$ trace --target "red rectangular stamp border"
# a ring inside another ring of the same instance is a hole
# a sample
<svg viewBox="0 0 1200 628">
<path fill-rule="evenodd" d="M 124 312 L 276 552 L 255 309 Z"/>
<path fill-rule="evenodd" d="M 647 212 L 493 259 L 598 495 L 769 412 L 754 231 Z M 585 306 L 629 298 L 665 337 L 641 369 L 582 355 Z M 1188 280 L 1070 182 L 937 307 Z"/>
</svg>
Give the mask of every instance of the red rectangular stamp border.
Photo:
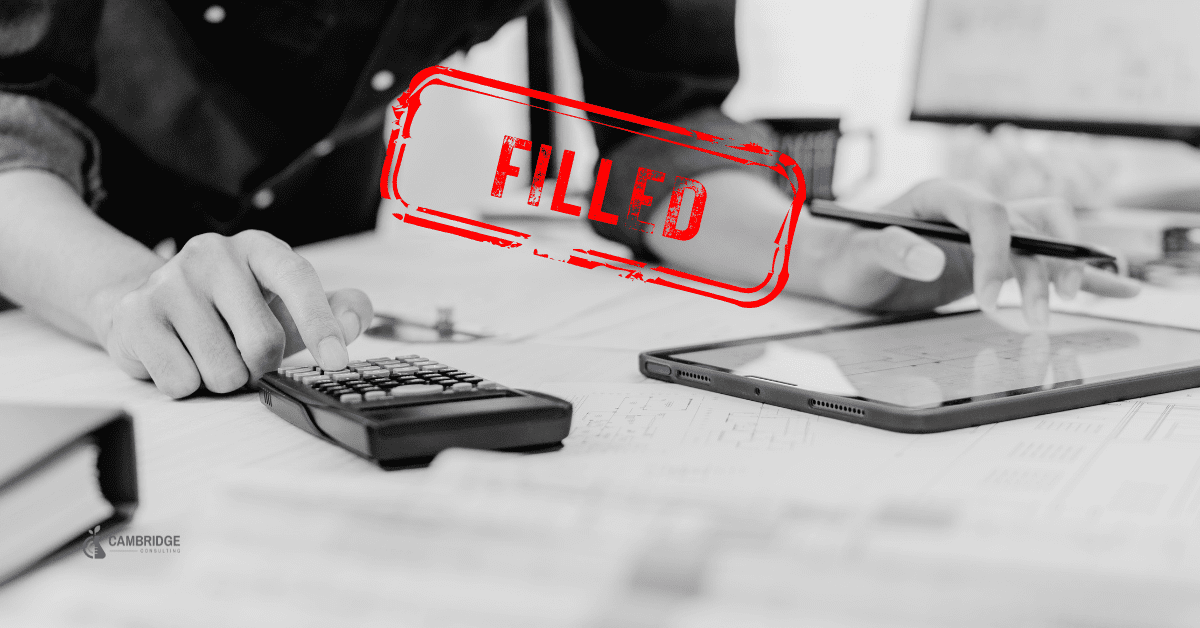
<svg viewBox="0 0 1200 628">
<path fill-rule="evenodd" d="M 659 265 L 648 269 L 645 263 L 594 250 L 575 249 L 564 262 L 584 268 L 604 267 L 621 271 L 625 277 L 681 290 L 748 308 L 758 307 L 769 302 L 781 293 L 788 279 L 788 264 L 797 223 L 806 195 L 804 176 L 796 162 L 788 155 L 751 143 L 736 144 L 733 140 L 638 116 L 442 66 L 431 66 L 415 75 L 392 109 L 395 116 L 380 177 L 381 198 L 398 200 L 408 211 L 393 216 L 405 223 L 507 248 L 521 248 L 531 235 L 488 223 L 424 207 L 413 208 L 401 197 L 397 181 L 407 142 L 411 139 L 412 120 L 421 106 L 421 94 L 425 88 L 437 85 L 468 91 L 533 107 L 532 100 L 539 100 L 631 124 L 635 128 L 627 128 L 554 109 L 548 111 L 674 144 L 683 149 L 696 150 L 744 165 L 763 167 L 788 180 L 793 194 L 791 206 L 775 238 L 771 269 L 757 286 L 743 287 Z M 532 99 L 528 102 L 487 92 L 485 88 Z M 640 131 L 638 127 L 656 129 L 669 135 L 664 137 Z M 668 138 L 671 134 L 703 145 Z M 534 248 L 534 254 L 547 259 L 551 256 Z M 763 163 L 762 157 L 773 157 L 773 163 Z"/>
</svg>

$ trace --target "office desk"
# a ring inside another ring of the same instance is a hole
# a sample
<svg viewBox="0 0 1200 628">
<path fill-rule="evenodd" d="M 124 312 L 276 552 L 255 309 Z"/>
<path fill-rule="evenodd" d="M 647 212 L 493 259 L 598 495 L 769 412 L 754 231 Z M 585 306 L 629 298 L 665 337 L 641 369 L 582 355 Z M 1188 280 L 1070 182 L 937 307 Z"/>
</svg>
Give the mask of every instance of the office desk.
<svg viewBox="0 0 1200 628">
<path fill-rule="evenodd" d="M 862 315 L 821 303 L 785 298 L 757 310 L 745 310 L 700 297 L 634 282 L 391 222 L 385 219 L 377 232 L 304 248 L 328 288 L 358 286 L 368 291 L 378 311 L 433 319 L 432 304 L 452 304 L 461 324 L 491 327 L 497 338 L 474 343 L 414 345 L 363 338 L 350 347 L 352 357 L 420 353 L 512 386 L 540 388 L 578 381 L 622 390 L 645 381 L 636 368 L 636 354 L 645 348 L 861 320 Z M 105 626 L 127 624 L 128 598 L 110 612 L 106 604 L 152 591 L 171 593 L 174 604 L 191 596 L 185 584 L 170 588 L 180 563 L 217 546 L 204 540 L 209 511 L 236 512 L 228 498 L 213 497 L 225 486 L 249 476 L 362 478 L 362 487 L 388 481 L 420 482 L 431 470 L 387 475 L 348 453 L 317 441 L 275 417 L 250 394 L 171 401 L 149 384 L 128 379 L 99 350 L 71 340 L 20 311 L 0 313 L 0 401 L 107 404 L 126 406 L 136 419 L 142 506 L 125 534 L 181 534 L 183 558 L 175 555 L 122 555 L 95 562 L 75 551 L 0 591 L 0 625 L 72 625 L 85 617 Z M 803 459 L 807 467 L 785 467 L 792 478 L 775 478 L 781 493 L 819 500 L 879 504 L 882 471 L 891 495 L 913 490 L 920 483 L 952 481 L 969 491 L 975 484 L 1036 487 L 1050 476 L 1004 476 L 971 460 L 983 450 L 1012 446 L 1044 423 L 1050 430 L 1056 423 L 1039 419 L 927 437 L 892 434 L 810 417 L 794 451 L 771 460 Z M 757 418 L 740 405 L 731 410 L 690 393 L 665 398 L 664 418 L 679 404 L 706 404 L 704 412 L 727 412 L 728 422 Z M 852 461 L 833 461 L 825 443 L 851 443 L 863 453 Z M 548 223 L 540 227 L 578 244 L 585 235 L 576 224 Z M 301 524 L 277 513 L 254 521 L 256 527 L 284 530 Z M 614 457 L 613 470 L 639 474 L 639 459 Z M 768 408 L 755 411 L 759 421 L 787 421 L 787 417 Z M 1180 520 L 1194 522 L 1193 503 L 1184 502 Z M 1179 492 L 1198 490 L 1194 479 L 1181 478 Z M 1077 429 L 1088 420 L 1060 421 L 1060 429 Z M 179 606 L 144 604 L 165 613 L 181 612 Z M 981 520 L 1011 521 L 994 509 Z M 1105 479 L 1076 475 L 1086 488 Z M 1072 455 L 1085 457 L 1101 451 L 1082 447 Z M 576 425 L 581 425 L 587 405 L 577 405 Z M 1016 510 L 1022 501 L 1006 500 L 1003 507 Z M 1199 444 L 1184 451 L 1200 460 Z M 237 569 L 267 568 L 251 561 Z M 904 460 L 886 469 L 879 461 Z M 595 459 L 587 459 L 588 472 L 595 473 Z M 1112 409 L 1127 414 L 1143 406 Z M 301 568 L 320 572 L 320 562 Z M 696 460 L 679 458 L 680 469 Z M 253 618 L 252 599 L 243 609 Z M 1108 417 L 1088 417 L 1098 426 Z M 821 478 L 835 468 L 839 478 Z M 1178 396 L 1159 404 L 1181 403 Z M 306 362 L 301 354 L 288 362 Z M 209 564 L 207 574 L 221 572 Z"/>
</svg>

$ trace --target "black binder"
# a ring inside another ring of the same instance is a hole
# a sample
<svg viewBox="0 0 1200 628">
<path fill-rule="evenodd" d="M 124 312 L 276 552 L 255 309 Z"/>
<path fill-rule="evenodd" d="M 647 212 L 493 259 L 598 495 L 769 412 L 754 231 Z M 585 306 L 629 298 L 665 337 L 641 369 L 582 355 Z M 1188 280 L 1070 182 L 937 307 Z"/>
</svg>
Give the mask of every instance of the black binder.
<svg viewBox="0 0 1200 628">
<path fill-rule="evenodd" d="M 98 524 L 103 530 L 131 519 L 138 503 L 133 420 L 120 410 L 98 408 L 0 405 L 0 502 L 28 481 L 82 444 L 93 443 L 97 450 L 97 478 L 101 495 L 113 506 L 113 515 Z M 77 535 L 65 543 L 47 547 L 39 558 L 6 574 L 0 571 L 0 585 L 24 574 L 69 548 L 78 549 L 93 527 L 92 521 L 79 529 Z"/>
</svg>

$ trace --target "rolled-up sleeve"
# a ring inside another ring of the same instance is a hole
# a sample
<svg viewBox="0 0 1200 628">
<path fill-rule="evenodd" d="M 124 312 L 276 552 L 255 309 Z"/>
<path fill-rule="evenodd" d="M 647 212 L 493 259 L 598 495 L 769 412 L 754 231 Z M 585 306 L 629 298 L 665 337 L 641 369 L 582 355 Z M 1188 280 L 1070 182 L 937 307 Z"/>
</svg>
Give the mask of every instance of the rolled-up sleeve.
<svg viewBox="0 0 1200 628">
<path fill-rule="evenodd" d="M 55 174 L 70 184 L 90 206 L 97 207 L 104 195 L 100 182 L 99 143 L 94 133 L 70 112 L 72 105 L 82 110 L 94 86 L 94 40 L 102 5 L 100 0 L 21 0 L 10 2 L 0 1 L 4 6 L 0 10 L 0 172 L 22 169 L 39 169 Z"/>
<path fill-rule="evenodd" d="M 88 204 L 94 207 L 102 200 L 103 192 L 100 179 L 98 143 L 93 133 L 83 124 L 57 106 L 31 96 L 0 91 L 0 172 L 22 169 L 39 169 L 58 175 L 72 186 Z"/>
</svg>

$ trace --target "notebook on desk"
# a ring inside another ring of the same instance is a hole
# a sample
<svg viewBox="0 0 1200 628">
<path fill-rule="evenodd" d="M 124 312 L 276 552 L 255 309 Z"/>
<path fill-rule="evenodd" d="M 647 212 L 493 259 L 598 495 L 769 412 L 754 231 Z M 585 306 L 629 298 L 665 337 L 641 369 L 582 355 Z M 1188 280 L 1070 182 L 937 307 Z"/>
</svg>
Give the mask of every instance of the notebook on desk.
<svg viewBox="0 0 1200 628">
<path fill-rule="evenodd" d="M 0 584 L 17 577 L 60 549 L 91 536 L 84 549 L 88 557 L 99 558 L 104 554 L 95 535 L 100 529 L 129 519 L 137 505 L 137 491 L 132 420 L 121 411 L 109 409 L 20 406 L 0 406 Z"/>
</svg>

